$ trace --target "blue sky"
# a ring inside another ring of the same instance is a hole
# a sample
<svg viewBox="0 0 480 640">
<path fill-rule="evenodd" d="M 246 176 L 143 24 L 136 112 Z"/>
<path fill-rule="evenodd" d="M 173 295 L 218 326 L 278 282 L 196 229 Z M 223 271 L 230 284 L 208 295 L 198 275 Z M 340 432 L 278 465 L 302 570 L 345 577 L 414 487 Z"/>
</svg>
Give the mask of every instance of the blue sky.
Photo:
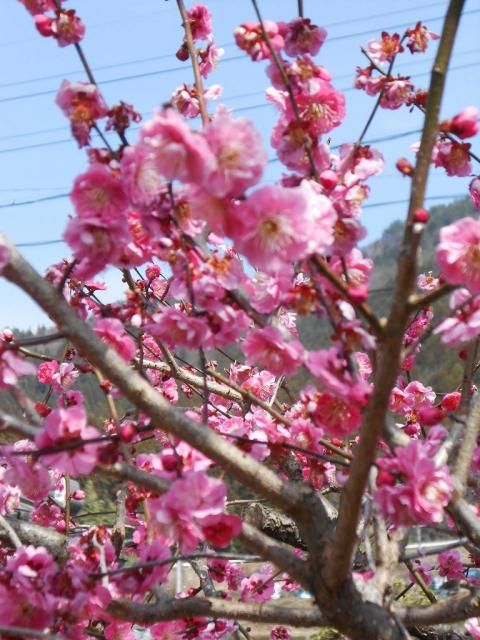
<svg viewBox="0 0 480 640">
<path fill-rule="evenodd" d="M 29 15 L 16 0 L 3 0 L 0 27 L 0 52 L 3 62 L 0 78 L 0 227 L 15 244 L 60 239 L 71 206 L 69 201 L 60 195 L 68 193 L 75 176 L 86 168 L 86 158 L 69 135 L 68 123 L 54 103 L 56 92 L 63 79 L 86 80 L 73 47 L 60 48 L 51 40 L 38 37 Z M 183 82 L 192 82 L 189 63 L 180 63 L 174 56 L 183 36 L 175 0 L 138 0 L 131 2 L 112 0 L 75 0 L 66 4 L 75 9 L 88 26 L 83 46 L 107 103 L 123 100 L 132 103 L 146 117 Z M 356 140 L 373 106 L 373 99 L 351 88 L 356 65 L 366 66 L 359 48 L 384 29 L 401 31 L 421 19 L 434 31 L 440 30 L 447 1 L 420 0 L 397 3 L 374 0 L 325 2 L 320 0 L 304 0 L 305 14 L 327 29 L 329 36 L 316 60 L 332 73 L 335 86 L 346 91 L 347 116 L 342 126 L 331 133 L 332 145 Z M 225 48 L 225 56 L 206 84 L 220 83 L 224 88 L 222 102 L 253 121 L 262 132 L 271 158 L 275 156 L 269 145 L 269 133 L 277 115 L 273 107 L 265 103 L 263 92 L 268 85 L 264 63 L 253 63 L 233 45 L 232 30 L 243 21 L 255 19 L 250 0 L 208 0 L 213 15 L 216 41 Z M 480 0 L 467 0 L 448 80 L 441 115 L 448 118 L 469 105 L 480 106 L 479 64 Z M 374 145 L 383 152 L 387 163 L 383 176 L 371 180 L 371 195 L 362 217 L 372 240 L 378 237 L 387 225 L 405 215 L 405 204 L 387 205 L 382 203 L 407 198 L 409 182 L 397 173 L 393 164 L 399 156 L 412 157 L 409 147 L 419 136 L 414 133 Z M 0 325 L 33 328 L 47 320 L 22 293 L 0 279 Z M 380 112 L 369 131 L 366 141 L 420 129 L 420 114 L 403 109 Z M 432 170 L 428 191 L 432 204 L 451 201 L 456 194 L 466 194 L 468 179 L 447 178 L 442 170 Z M 427 87 L 434 46 L 426 54 L 413 56 L 407 51 L 395 69 L 411 76 L 417 86 Z M 24 247 L 24 255 L 41 271 L 69 253 L 64 244 L 54 244 L 44 247 Z M 264 18 L 289 20 L 296 14 L 297 0 L 258 0 Z M 274 181 L 281 173 L 279 162 L 271 161 L 266 170 L 265 181 Z M 46 198 L 53 198 L 28 205 L 8 205 Z M 117 279 L 113 271 L 104 278 L 111 284 Z M 114 285 L 112 295 L 118 295 L 121 289 Z M 130 140 L 135 141 L 136 133 L 131 131 Z"/>
</svg>

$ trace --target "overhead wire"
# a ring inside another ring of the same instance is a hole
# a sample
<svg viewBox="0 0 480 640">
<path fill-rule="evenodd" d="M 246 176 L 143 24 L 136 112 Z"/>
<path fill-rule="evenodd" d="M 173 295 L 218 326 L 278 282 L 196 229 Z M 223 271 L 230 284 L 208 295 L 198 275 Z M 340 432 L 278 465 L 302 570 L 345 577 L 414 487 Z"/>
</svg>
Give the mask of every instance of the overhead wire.
<svg viewBox="0 0 480 640">
<path fill-rule="evenodd" d="M 417 11 L 434 7 L 441 5 L 446 5 L 444 1 L 425 4 L 415 7 L 386 12 L 374 15 L 358 17 L 326 24 L 321 26 L 328 29 L 333 27 L 346 25 L 389 16 L 407 13 L 409 11 Z M 15 86 L 19 86 L 69 76 L 84 72 L 82 68 L 78 69 L 64 72 L 4 83 L 0 83 L 0 89 Z M 173 58 L 174 54 L 172 52 L 164 54 L 133 60 L 124 61 L 106 65 L 98 66 L 92 69 L 94 73 L 105 70 L 156 61 L 165 59 Z M 231 47 L 237 44 L 233 41 L 217 45 L 220 48 Z M 104 27 L 111 23 L 104 23 Z"/>
<path fill-rule="evenodd" d="M 177 66 L 164 69 L 106 79 L 98 81 L 101 86 L 141 78 L 152 77 L 169 73 L 179 70 L 184 70 L 184 66 Z M 4 103 L 55 94 L 58 89 L 52 89 L 5 97 L 0 99 L 0 103 Z M 330 37 L 326 41 L 324 46 L 328 43 L 360 36 L 371 34 L 373 30 L 371 29 L 353 33 Z M 412 22 L 405 22 L 400 24 L 390 25 L 383 29 L 388 30 L 409 26 Z M 245 59 L 244 54 L 223 59 L 222 64 L 229 62 Z M 443 15 L 425 18 L 424 22 L 433 22 L 444 19 Z M 463 13 L 464 16 L 480 13 L 480 9 L 472 9 Z"/>
<path fill-rule="evenodd" d="M 21 242 L 15 243 L 15 246 L 19 248 L 27 248 L 47 246 L 61 243 L 66 244 L 63 239 L 56 239 L 52 240 L 48 240 L 27 242 Z M 362 206 L 363 209 L 383 207 L 408 203 L 410 199 L 407 198 L 381 202 L 377 203 L 370 203 Z M 431 201 L 450 200 L 458 198 L 464 198 L 466 194 L 464 193 L 455 193 L 457 194 L 434 195 L 425 197 L 425 201 Z"/>
</svg>

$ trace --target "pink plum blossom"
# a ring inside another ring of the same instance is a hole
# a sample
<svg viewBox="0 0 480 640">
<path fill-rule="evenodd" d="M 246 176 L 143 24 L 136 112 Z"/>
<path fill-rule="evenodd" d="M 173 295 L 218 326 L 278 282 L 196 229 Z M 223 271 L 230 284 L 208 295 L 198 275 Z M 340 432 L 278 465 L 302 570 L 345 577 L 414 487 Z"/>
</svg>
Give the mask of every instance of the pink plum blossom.
<svg viewBox="0 0 480 640">
<path fill-rule="evenodd" d="M 96 120 L 106 116 L 108 112 L 108 108 L 96 85 L 85 82 L 72 82 L 64 80 L 56 96 L 56 103 L 70 121 L 73 136 L 77 141 L 80 147 L 88 145 L 90 137 L 90 131 Z"/>
<path fill-rule="evenodd" d="M 187 12 L 189 22 L 193 40 L 195 41 L 204 39 L 205 40 L 210 38 L 212 34 L 212 16 L 207 6 L 202 4 L 198 4 L 191 7 Z"/>
<path fill-rule="evenodd" d="M 151 335 L 163 341 L 170 347 L 182 346 L 187 348 L 194 349 L 204 346 L 207 341 L 211 338 L 211 332 L 203 318 L 198 317 L 189 316 L 177 309 L 173 308 L 169 308 L 153 316 L 154 322 L 148 324 L 144 327 Z"/>
<path fill-rule="evenodd" d="M 445 169 L 447 175 L 463 177 L 471 175 L 472 167 L 470 160 L 469 152 L 471 145 L 468 143 L 458 143 L 457 141 L 448 139 L 442 139 L 435 144 L 432 155 L 432 161 L 435 167 L 441 167 Z"/>
<path fill-rule="evenodd" d="M 79 175 L 76 179 L 70 196 L 78 217 L 86 219 L 96 217 L 105 221 L 113 221 L 127 209 L 128 202 L 120 181 L 104 164 L 94 164 L 84 173 Z"/>
<path fill-rule="evenodd" d="M 241 587 L 240 600 L 248 602 L 268 602 L 272 597 L 275 590 L 275 584 L 271 578 L 272 578 L 273 571 L 271 565 L 264 565 L 260 570 L 243 579 L 241 583 Z"/>
<path fill-rule="evenodd" d="M 12 350 L 1 351 L 2 346 L 0 341 L 0 390 L 1 390 L 16 386 L 19 378 L 24 376 L 35 375 L 36 371 L 35 366 L 23 358 L 19 356 Z"/>
<path fill-rule="evenodd" d="M 224 111 L 218 115 L 204 130 L 204 135 L 211 151 L 216 159 L 216 166 L 209 175 L 205 187 L 214 197 L 237 197 L 243 194 L 246 189 L 256 184 L 261 177 L 267 160 L 267 155 L 264 149 L 260 135 L 251 122 L 245 119 L 236 119 Z"/>
<path fill-rule="evenodd" d="M 32 16 L 44 13 L 48 11 L 53 11 L 56 9 L 54 0 L 18 0 L 27 10 Z"/>
<path fill-rule="evenodd" d="M 391 35 L 386 32 L 382 32 L 380 40 L 372 40 L 368 42 L 366 49 L 370 57 L 375 63 L 380 64 L 391 61 L 397 54 L 403 52 L 404 49 L 401 43 L 401 36 L 397 33 Z"/>
<path fill-rule="evenodd" d="M 389 519 L 395 527 L 404 525 L 419 524 L 437 524 L 441 522 L 444 516 L 444 509 L 450 500 L 453 489 L 453 482 L 447 468 L 438 465 L 433 459 L 425 444 L 418 440 L 413 440 L 405 447 L 396 447 L 394 457 L 381 459 L 379 465 L 399 482 L 377 483 L 378 487 L 374 497 L 377 504 L 383 516 Z"/>
<path fill-rule="evenodd" d="M 455 550 L 447 550 L 442 552 L 438 555 L 439 573 L 440 576 L 445 577 L 449 580 L 463 580 L 465 577 L 465 569 L 459 552 Z"/>
<path fill-rule="evenodd" d="M 121 321 L 115 318 L 103 318 L 95 322 L 94 327 L 94 332 L 121 356 L 124 360 L 129 361 L 134 357 L 136 349 L 135 343 L 132 337 L 127 334 Z"/>
<path fill-rule="evenodd" d="M 289 340 L 285 338 L 281 331 L 274 327 L 270 326 L 268 327 L 254 330 L 249 333 L 242 346 L 248 364 L 259 364 L 263 366 L 275 375 L 293 375 L 301 365 L 303 360 L 304 350 L 301 344 L 296 339 Z"/>
<path fill-rule="evenodd" d="M 412 54 L 418 52 L 425 52 L 431 41 L 439 39 L 439 35 L 428 30 L 428 28 L 420 22 L 418 22 L 415 27 L 407 30 L 406 34 L 408 38 L 407 46 Z"/>
<path fill-rule="evenodd" d="M 289 56 L 293 57 L 305 54 L 316 55 L 325 41 L 327 34 L 326 29 L 312 24 L 310 19 L 297 18 L 286 24 L 285 43 L 285 53 Z"/>
<path fill-rule="evenodd" d="M 57 409 L 51 412 L 45 420 L 43 429 L 35 438 L 36 445 L 40 449 L 59 448 L 58 452 L 46 453 L 42 456 L 46 462 L 60 471 L 73 475 L 86 474 L 90 473 L 97 463 L 97 454 L 98 444 L 94 443 L 81 445 L 81 440 L 99 437 L 99 432 L 93 427 L 87 425 L 87 419 L 84 407 L 78 405 L 62 409 Z M 78 440 L 78 446 L 62 449 L 64 445 L 75 444 Z"/>
<path fill-rule="evenodd" d="M 81 19 L 76 14 L 75 10 L 66 10 L 60 9 L 55 12 L 55 17 L 51 18 L 44 14 L 34 15 L 35 25 L 40 34 L 45 37 L 53 37 L 57 42 L 60 47 L 63 47 L 80 42 L 83 38 L 85 33 L 85 26 Z"/>
<path fill-rule="evenodd" d="M 267 185 L 258 189 L 236 208 L 232 210 L 228 233 L 233 238 L 235 248 L 247 258 L 252 265 L 268 272 L 275 272 L 287 264 L 303 258 L 308 254 L 310 244 L 313 220 L 309 217 L 310 213 L 307 198 L 301 189 L 289 189 L 274 185 Z"/>
<path fill-rule="evenodd" d="M 242 50 L 248 53 L 253 61 L 259 61 L 270 57 L 270 52 L 262 35 L 260 23 L 247 22 L 242 24 L 234 30 L 234 36 L 237 46 Z M 283 48 L 285 43 L 286 25 L 283 23 L 279 23 L 269 20 L 263 20 L 263 26 L 273 49 L 278 52 Z"/>
<path fill-rule="evenodd" d="M 440 231 L 440 241 L 436 250 L 436 257 L 443 279 L 450 284 L 464 286 L 473 294 L 480 294 L 480 221 L 467 217 L 444 227 Z"/>
<path fill-rule="evenodd" d="M 168 180 L 180 180 L 187 183 L 202 184 L 206 179 L 215 166 L 215 159 L 204 138 L 197 132 L 191 130 L 183 119 L 175 110 L 167 108 L 157 111 L 154 117 L 143 126 L 140 136 L 140 143 L 147 151 L 148 157 L 153 163 L 159 174 Z"/>
<path fill-rule="evenodd" d="M 472 297 L 466 289 L 460 289 L 451 294 L 449 305 L 451 309 L 455 311 L 454 314 L 444 319 L 435 329 L 433 334 L 439 334 L 443 343 L 452 346 L 464 342 L 468 342 L 480 334 L 480 296 Z"/>
<path fill-rule="evenodd" d="M 475 107 L 466 107 L 461 113 L 456 115 L 449 123 L 449 131 L 453 134 L 461 139 L 463 139 L 475 136 L 479 130 L 478 124 L 479 114 L 479 110 Z"/>
</svg>

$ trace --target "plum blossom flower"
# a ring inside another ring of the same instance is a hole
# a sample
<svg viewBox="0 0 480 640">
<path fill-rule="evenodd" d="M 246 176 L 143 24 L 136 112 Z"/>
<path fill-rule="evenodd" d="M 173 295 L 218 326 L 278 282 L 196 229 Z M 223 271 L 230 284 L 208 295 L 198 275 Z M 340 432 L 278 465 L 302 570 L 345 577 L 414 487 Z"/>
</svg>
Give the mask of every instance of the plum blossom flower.
<svg viewBox="0 0 480 640">
<path fill-rule="evenodd" d="M 439 334 L 443 343 L 452 346 L 462 342 L 467 342 L 480 334 L 480 296 L 472 297 L 466 289 L 460 289 L 451 294 L 449 305 L 456 312 L 453 316 L 445 318 L 434 330 L 434 334 Z"/>
<path fill-rule="evenodd" d="M 86 474 L 90 473 L 97 463 L 97 455 L 98 443 L 81 444 L 81 440 L 99 437 L 99 432 L 93 427 L 87 425 L 87 419 L 84 407 L 78 405 L 62 409 L 55 409 L 46 417 L 43 429 L 35 438 L 36 445 L 39 449 L 59 447 L 59 451 L 44 454 L 43 458 L 46 462 L 60 471 L 73 475 Z M 62 446 L 78 442 L 78 446 L 62 450 Z"/>
<path fill-rule="evenodd" d="M 303 346 L 295 339 L 290 340 L 286 339 L 280 330 L 274 327 L 271 326 L 254 330 L 249 333 L 242 346 L 248 364 L 258 364 L 263 366 L 276 376 L 284 375 L 289 376 L 294 374 L 302 364 L 304 352 Z"/>
<path fill-rule="evenodd" d="M 180 180 L 187 183 L 203 184 L 211 171 L 215 166 L 215 159 L 204 138 L 197 132 L 192 131 L 181 116 L 173 108 L 158 110 L 154 117 L 143 126 L 140 135 L 140 143 L 147 151 L 148 155 L 159 174 L 168 180 Z"/>
<path fill-rule="evenodd" d="M 447 175 L 463 177 L 471 175 L 472 167 L 470 160 L 469 151 L 471 146 L 470 143 L 458 143 L 457 141 L 448 139 L 441 139 L 435 144 L 432 155 L 432 162 L 435 167 L 441 167 L 445 169 Z"/>
<path fill-rule="evenodd" d="M 285 53 L 289 56 L 293 57 L 305 54 L 316 55 L 325 41 L 327 34 L 326 29 L 312 24 L 310 19 L 306 18 L 297 18 L 286 24 L 285 43 Z"/>
<path fill-rule="evenodd" d="M 453 481 L 447 468 L 439 465 L 432 457 L 428 447 L 422 442 L 418 440 L 413 440 L 405 447 L 399 447 L 395 449 L 395 456 L 391 458 L 384 458 L 379 461 L 380 468 L 388 473 L 385 477 L 379 474 L 378 487 L 374 497 L 383 516 L 388 518 L 394 527 L 415 524 L 437 524 L 442 521 L 444 508 L 450 500 L 453 489 Z"/>
<path fill-rule="evenodd" d="M 406 34 L 408 38 L 407 46 L 412 54 L 418 52 L 425 52 L 428 46 L 431 41 L 439 39 L 439 35 L 428 30 L 428 28 L 420 22 L 418 22 L 415 27 L 407 30 Z"/>
<path fill-rule="evenodd" d="M 242 118 L 234 118 L 226 112 L 222 112 L 209 124 L 204 128 L 203 133 L 211 151 L 216 159 L 216 166 L 209 175 L 205 187 L 214 197 L 237 197 L 243 194 L 246 189 L 256 184 L 261 177 L 267 161 L 267 155 L 264 149 L 260 135 L 251 122 Z"/>
<path fill-rule="evenodd" d="M 77 141 L 80 147 L 87 145 L 90 139 L 90 131 L 97 120 L 108 115 L 108 108 L 96 85 L 85 82 L 72 82 L 64 80 L 56 96 L 56 103 L 70 121 L 71 125 L 72 134 Z"/>
<path fill-rule="evenodd" d="M 358 429 L 361 422 L 361 413 L 359 408 L 351 402 L 348 402 L 329 392 L 314 392 L 316 393 L 303 395 L 307 411 L 316 425 L 333 437 L 343 437 Z"/>
<path fill-rule="evenodd" d="M 78 217 L 82 218 L 97 217 L 105 221 L 113 221 L 127 209 L 128 202 L 120 180 L 104 165 L 95 163 L 87 171 L 76 178 L 70 196 Z"/>
<path fill-rule="evenodd" d="M 56 7 L 54 0 L 18 0 L 27 10 L 32 16 L 44 13 L 48 11 L 54 11 Z"/>
<path fill-rule="evenodd" d="M 187 473 L 184 477 L 174 481 L 167 492 L 158 498 L 148 501 L 155 527 L 163 542 L 170 545 L 174 542 L 178 542 L 183 553 L 191 552 L 204 537 L 201 528 L 201 521 L 208 516 L 217 516 L 223 512 L 226 504 L 226 487 L 222 481 L 210 477 L 201 471 Z"/>
<path fill-rule="evenodd" d="M 420 290 L 425 291 L 432 291 L 436 289 L 440 284 L 439 278 L 433 276 L 432 272 L 430 271 L 427 273 L 421 273 L 417 278 L 417 286 Z"/>
<path fill-rule="evenodd" d="M 53 391 L 61 391 L 71 386 L 75 382 L 79 375 L 79 372 L 71 362 L 59 362 L 55 360 L 43 363 L 38 367 L 37 374 L 38 381 L 44 384 L 52 385 Z"/>
<path fill-rule="evenodd" d="M 469 618 L 465 623 L 465 629 L 471 636 L 476 638 L 480 638 L 480 618 L 476 617 L 478 618 Z"/>
<path fill-rule="evenodd" d="M 375 39 L 368 42 L 366 49 L 371 59 L 377 64 L 381 64 L 385 62 L 390 62 L 399 53 L 403 52 L 404 48 L 401 43 L 401 38 L 399 34 L 394 32 L 393 36 L 386 32 L 382 32 L 380 41 Z"/>
<path fill-rule="evenodd" d="M 271 565 L 264 565 L 260 570 L 243 579 L 241 583 L 241 587 L 240 600 L 248 602 L 265 602 L 270 600 L 274 594 L 275 590 L 275 584 L 272 578 L 273 571 Z"/>
<path fill-rule="evenodd" d="M 478 122 L 479 116 L 479 110 L 475 107 L 466 107 L 461 113 L 456 115 L 448 124 L 448 131 L 461 139 L 463 139 L 475 136 L 479 130 Z"/>
<path fill-rule="evenodd" d="M 218 48 L 214 42 L 209 42 L 207 48 L 197 50 L 197 54 L 199 59 L 199 66 L 202 77 L 207 78 L 210 73 L 215 69 L 220 59 L 224 54 L 224 49 Z"/>
<path fill-rule="evenodd" d="M 267 185 L 256 190 L 248 198 L 233 209 L 229 224 L 228 234 L 233 238 L 235 248 L 247 258 L 252 265 L 268 272 L 275 272 L 287 264 L 303 258 L 308 254 L 313 230 L 307 198 L 301 189 L 289 189 L 275 185 Z"/>
<path fill-rule="evenodd" d="M 181 346 L 192 349 L 196 349 L 204 345 L 211 337 L 211 332 L 205 320 L 199 317 L 195 317 L 189 316 L 177 309 L 173 308 L 168 308 L 153 316 L 154 322 L 147 324 L 144 328 L 153 336 L 165 342 L 168 346 L 173 347 Z"/>
<path fill-rule="evenodd" d="M 17 355 L 11 350 L 4 350 L 2 353 L 2 345 L 0 340 L 0 390 L 1 390 L 16 386 L 19 378 L 24 376 L 35 375 L 36 371 L 34 366 L 24 358 Z"/>
<path fill-rule="evenodd" d="M 249 55 L 253 61 L 259 61 L 270 57 L 270 51 L 262 35 L 261 26 L 259 22 L 247 22 L 242 24 L 234 30 L 234 35 L 235 41 L 238 47 Z M 285 23 L 270 21 L 272 20 L 263 20 L 263 26 L 273 49 L 278 52 L 284 47 L 285 41 L 286 26 Z"/>
<path fill-rule="evenodd" d="M 439 576 L 445 577 L 449 580 L 463 580 L 465 577 L 465 569 L 459 552 L 455 550 L 447 550 L 440 553 L 437 559 L 439 566 Z"/>
<path fill-rule="evenodd" d="M 75 10 L 69 10 L 57 9 L 53 18 L 43 14 L 35 15 L 34 17 L 35 25 L 40 34 L 45 37 L 53 37 L 57 42 L 60 47 L 63 47 L 80 42 L 83 38 L 85 33 L 85 26 L 81 19 L 76 14 Z"/>
<path fill-rule="evenodd" d="M 287 627 L 281 626 L 277 626 L 273 628 L 272 629 L 270 635 L 271 640 L 289 640 L 291 639 L 291 635 L 290 631 Z"/>
<path fill-rule="evenodd" d="M 207 6 L 202 4 L 198 4 L 191 7 L 187 12 L 189 22 L 193 40 L 195 41 L 204 39 L 205 40 L 209 39 L 212 35 L 212 16 Z"/>
<path fill-rule="evenodd" d="M 436 257 L 443 279 L 450 284 L 464 286 L 473 294 L 480 294 L 480 221 L 472 218 L 466 217 L 444 227 L 440 231 L 440 241 L 436 250 Z"/>
<path fill-rule="evenodd" d="M 196 118 L 200 113 L 200 104 L 195 86 L 184 84 L 180 86 L 172 93 L 171 100 L 172 105 L 176 108 L 181 115 L 187 118 Z M 220 85 L 216 84 L 205 89 L 204 94 L 204 98 L 206 102 L 217 99 L 222 95 L 223 89 Z"/>
<path fill-rule="evenodd" d="M 134 357 L 136 350 L 136 346 L 132 337 L 127 334 L 122 322 L 115 318 L 103 318 L 96 321 L 94 327 L 94 332 L 100 337 L 119 354 L 122 358 L 128 362 Z"/>
</svg>

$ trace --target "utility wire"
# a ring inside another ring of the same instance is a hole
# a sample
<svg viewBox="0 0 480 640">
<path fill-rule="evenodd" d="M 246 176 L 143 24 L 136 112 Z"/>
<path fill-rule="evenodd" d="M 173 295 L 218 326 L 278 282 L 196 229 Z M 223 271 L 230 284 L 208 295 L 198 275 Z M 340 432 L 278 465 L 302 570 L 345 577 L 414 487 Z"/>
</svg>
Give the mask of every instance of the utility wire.
<svg viewBox="0 0 480 640">
<path fill-rule="evenodd" d="M 22 146 L 8 147 L 0 150 L 0 155 L 5 154 L 58 145 L 64 144 L 73 142 L 71 137 L 67 137 L 61 139 L 50 141 L 30 144 Z M 244 106 L 234 109 L 234 114 L 250 111 L 254 111 L 259 109 L 272 108 L 274 105 L 268 102 L 263 102 L 265 103 Z M 478 62 L 473 62 L 451 67 L 448 73 L 467 68 L 478 67 L 480 63 Z M 345 93 L 357 90 L 353 87 L 348 87 L 340 89 L 341 93 Z M 430 70 L 428 72 L 417 74 L 417 77 L 425 76 L 430 74 Z M 138 126 L 132 126 L 129 130 L 132 132 L 141 128 Z M 397 137 L 402 137 L 410 134 L 406 133 L 405 134 L 401 134 Z M 277 159 L 273 159 L 269 162 L 277 162 Z M 396 136 L 392 136 L 390 139 L 396 139 Z M 95 133 L 93 137 L 97 137 Z M 383 138 L 381 141 L 385 141 Z"/>
<path fill-rule="evenodd" d="M 14 243 L 16 247 L 21 248 L 39 247 L 52 245 L 61 243 L 66 244 L 63 239 L 57 239 L 53 240 L 49 240 L 29 242 Z M 383 207 L 401 204 L 407 204 L 410 200 L 408 199 L 402 199 L 369 204 L 363 205 L 362 209 Z M 465 197 L 465 193 L 452 194 L 431 196 L 424 197 L 426 201 L 445 200 Z"/>
<path fill-rule="evenodd" d="M 170 68 L 118 77 L 99 81 L 99 85 L 106 85 L 134 79 L 152 77 L 186 69 L 183 65 Z M 0 99 L 0 103 L 4 103 L 56 94 L 57 89 L 51 90 L 39 91 L 30 93 L 5 97 Z M 376 29 L 371 29 L 354 33 L 331 37 L 327 39 L 325 44 L 335 41 L 343 40 L 370 34 Z M 245 55 L 239 55 L 226 58 L 222 61 L 223 64 L 229 62 L 246 59 Z M 385 28 L 385 30 L 390 30 L 398 28 L 408 27 L 412 22 L 406 22 L 401 24 L 391 25 Z M 433 22 L 444 19 L 443 15 L 425 18 L 424 22 Z M 480 8 L 468 11 L 464 11 L 463 15 L 470 15 L 480 13 Z"/>
<path fill-rule="evenodd" d="M 416 11 L 436 7 L 440 5 L 445 5 L 445 2 L 435 2 L 416 7 L 381 13 L 374 15 L 367 16 L 335 22 L 323 25 L 327 29 L 333 27 L 347 25 L 369 20 L 407 13 L 409 11 Z M 65 72 L 9 82 L 0 84 L 0 89 L 61 78 L 78 74 L 84 72 L 83 68 L 78 69 Z M 94 73 L 100 71 L 161 60 L 174 58 L 174 53 L 170 52 L 165 54 L 115 63 L 107 65 L 98 66 L 93 69 Z M 218 45 L 219 48 L 225 48 L 237 45 L 232 41 Z M 111 21 L 112 24 L 119 21 Z M 111 23 L 105 23 L 104 26 Z"/>
</svg>

